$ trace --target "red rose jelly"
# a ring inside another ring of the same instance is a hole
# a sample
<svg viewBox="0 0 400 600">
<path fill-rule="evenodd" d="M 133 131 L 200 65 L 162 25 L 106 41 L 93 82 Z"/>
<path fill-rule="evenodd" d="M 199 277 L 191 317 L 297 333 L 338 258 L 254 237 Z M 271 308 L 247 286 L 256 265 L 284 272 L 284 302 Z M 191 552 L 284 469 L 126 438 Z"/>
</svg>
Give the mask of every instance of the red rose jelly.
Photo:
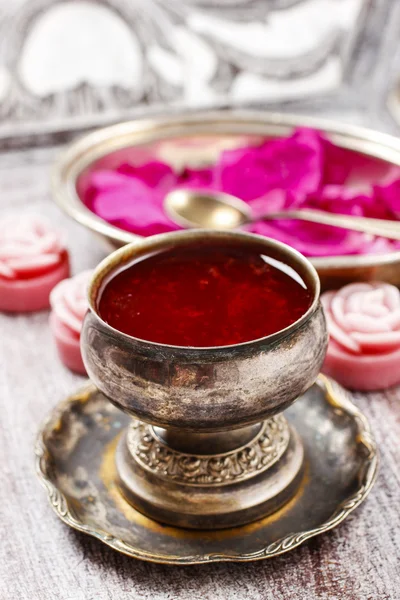
<svg viewBox="0 0 400 600">
<path fill-rule="evenodd" d="M 138 259 L 108 281 L 100 298 L 98 310 L 102 319 L 114 328 L 128 335 L 148 341 L 178 346 L 197 347 L 227 346 L 258 339 L 282 330 L 299 319 L 310 307 L 313 295 L 301 278 L 293 269 L 261 253 L 256 246 L 242 244 L 222 246 L 214 242 L 203 244 L 178 246 Z"/>
</svg>

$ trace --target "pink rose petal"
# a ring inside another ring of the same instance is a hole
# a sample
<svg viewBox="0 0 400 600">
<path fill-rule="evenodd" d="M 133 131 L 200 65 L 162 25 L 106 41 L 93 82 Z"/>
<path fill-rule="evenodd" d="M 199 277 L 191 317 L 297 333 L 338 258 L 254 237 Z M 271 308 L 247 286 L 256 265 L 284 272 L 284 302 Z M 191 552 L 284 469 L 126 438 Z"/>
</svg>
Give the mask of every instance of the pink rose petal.
<svg viewBox="0 0 400 600">
<path fill-rule="evenodd" d="M 166 164 L 158 161 L 154 161 L 138 166 L 136 166 L 125 163 L 118 168 L 117 172 L 126 175 L 131 178 L 135 178 L 143 182 L 150 188 L 159 190 L 162 189 L 168 189 L 176 183 L 176 176 L 172 168 Z"/>
<path fill-rule="evenodd" d="M 223 152 L 216 169 L 217 176 L 222 190 L 239 197 L 246 201 L 250 201 L 261 197 L 271 190 L 276 189 L 290 190 L 301 197 L 316 191 L 320 187 L 322 171 L 322 145 L 320 136 L 316 131 L 299 129 L 290 137 L 268 141 L 258 147 L 252 148 L 240 148 Z"/>
<path fill-rule="evenodd" d="M 215 189 L 218 189 L 217 185 L 214 179 L 214 173 L 213 169 L 209 168 L 203 169 L 195 169 L 186 167 L 179 176 L 178 183 L 177 187 L 190 188 L 209 189 L 215 187 Z"/>
<path fill-rule="evenodd" d="M 378 185 L 374 187 L 374 196 L 376 203 L 380 202 L 378 203 L 387 209 L 389 218 L 399 218 L 400 214 L 400 178 L 384 186 L 378 186 Z"/>
</svg>

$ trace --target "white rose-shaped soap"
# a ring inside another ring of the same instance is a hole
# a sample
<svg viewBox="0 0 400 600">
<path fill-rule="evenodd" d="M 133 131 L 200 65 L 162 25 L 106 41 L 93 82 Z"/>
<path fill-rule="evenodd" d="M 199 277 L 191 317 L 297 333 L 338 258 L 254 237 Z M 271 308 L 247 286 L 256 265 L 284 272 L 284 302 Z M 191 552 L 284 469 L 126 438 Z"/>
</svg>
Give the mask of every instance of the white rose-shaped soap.
<svg viewBox="0 0 400 600">
<path fill-rule="evenodd" d="M 30 215 L 13 215 L 0 219 L 0 276 L 9 279 L 26 278 L 47 272 L 60 262 L 61 255 L 65 251 L 65 247 L 56 231 L 52 229 L 48 222 L 36 216 Z"/>
<path fill-rule="evenodd" d="M 73 371 L 84 374 L 86 371 L 82 359 L 80 348 L 80 333 L 85 315 L 88 308 L 87 295 L 87 290 L 90 279 L 92 275 L 92 271 L 84 271 L 78 275 L 60 282 L 53 290 L 50 297 L 52 311 L 50 317 L 50 324 L 56 341 L 57 347 L 61 360 Z"/>
<path fill-rule="evenodd" d="M 60 281 L 69 275 L 69 260 L 67 251 L 59 233 L 43 218 L 33 215 L 22 215 L 5 216 L 0 221 L 0 310 L 16 312 L 38 310 L 49 307 L 49 295 L 52 288 Z"/>
<path fill-rule="evenodd" d="M 384 388 L 400 383 L 400 292 L 394 285 L 377 282 L 357 283 L 348 285 L 336 292 L 328 292 L 322 295 L 321 299 L 326 315 L 330 340 L 323 370 L 327 374 L 333 377 L 347 387 L 363 390 L 372 390 Z"/>
</svg>

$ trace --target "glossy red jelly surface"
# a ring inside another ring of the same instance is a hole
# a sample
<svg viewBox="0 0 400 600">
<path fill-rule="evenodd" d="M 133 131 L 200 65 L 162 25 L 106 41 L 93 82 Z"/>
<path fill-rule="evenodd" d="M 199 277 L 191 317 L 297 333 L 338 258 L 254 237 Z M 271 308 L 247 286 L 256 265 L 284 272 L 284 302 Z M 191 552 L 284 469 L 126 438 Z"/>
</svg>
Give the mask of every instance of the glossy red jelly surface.
<svg viewBox="0 0 400 600">
<path fill-rule="evenodd" d="M 212 245 L 188 246 L 169 249 L 152 256 L 142 258 L 114 276 L 106 285 L 99 301 L 99 313 L 103 320 L 119 331 L 143 340 L 178 346 L 203 347 L 232 345 L 257 339 L 282 330 L 300 318 L 308 309 L 312 301 L 312 294 L 295 271 L 252 248 L 242 245 L 236 247 Z"/>
</svg>

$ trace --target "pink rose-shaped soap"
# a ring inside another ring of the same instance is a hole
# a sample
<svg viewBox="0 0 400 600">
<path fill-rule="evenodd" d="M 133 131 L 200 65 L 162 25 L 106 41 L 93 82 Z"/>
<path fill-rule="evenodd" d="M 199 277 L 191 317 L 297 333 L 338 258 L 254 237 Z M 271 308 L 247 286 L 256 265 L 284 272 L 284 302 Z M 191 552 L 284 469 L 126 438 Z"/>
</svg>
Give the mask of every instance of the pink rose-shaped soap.
<svg viewBox="0 0 400 600">
<path fill-rule="evenodd" d="M 327 292 L 322 295 L 321 300 L 325 310 L 330 338 L 327 354 L 322 371 L 348 388 L 370 391 L 385 388 L 400 383 L 400 292 L 396 287 L 385 283 L 373 282 L 371 283 L 356 283 L 348 285 L 336 292 Z"/>
<path fill-rule="evenodd" d="M 53 229 L 48 222 L 38 216 L 28 215 L 13 215 L 0 219 L 0 310 L 14 312 L 22 312 L 39 310 L 48 308 L 50 292 L 58 282 L 69 276 L 69 259 L 67 251 L 58 232 Z"/>
<path fill-rule="evenodd" d="M 60 282 L 53 290 L 50 297 L 52 311 L 50 315 L 50 325 L 55 339 L 58 352 L 63 363 L 74 372 L 85 374 L 86 372 L 82 359 L 80 347 L 80 336 L 83 320 L 88 307 L 87 298 L 87 288 L 93 271 L 84 271 L 78 275 Z"/>
</svg>

